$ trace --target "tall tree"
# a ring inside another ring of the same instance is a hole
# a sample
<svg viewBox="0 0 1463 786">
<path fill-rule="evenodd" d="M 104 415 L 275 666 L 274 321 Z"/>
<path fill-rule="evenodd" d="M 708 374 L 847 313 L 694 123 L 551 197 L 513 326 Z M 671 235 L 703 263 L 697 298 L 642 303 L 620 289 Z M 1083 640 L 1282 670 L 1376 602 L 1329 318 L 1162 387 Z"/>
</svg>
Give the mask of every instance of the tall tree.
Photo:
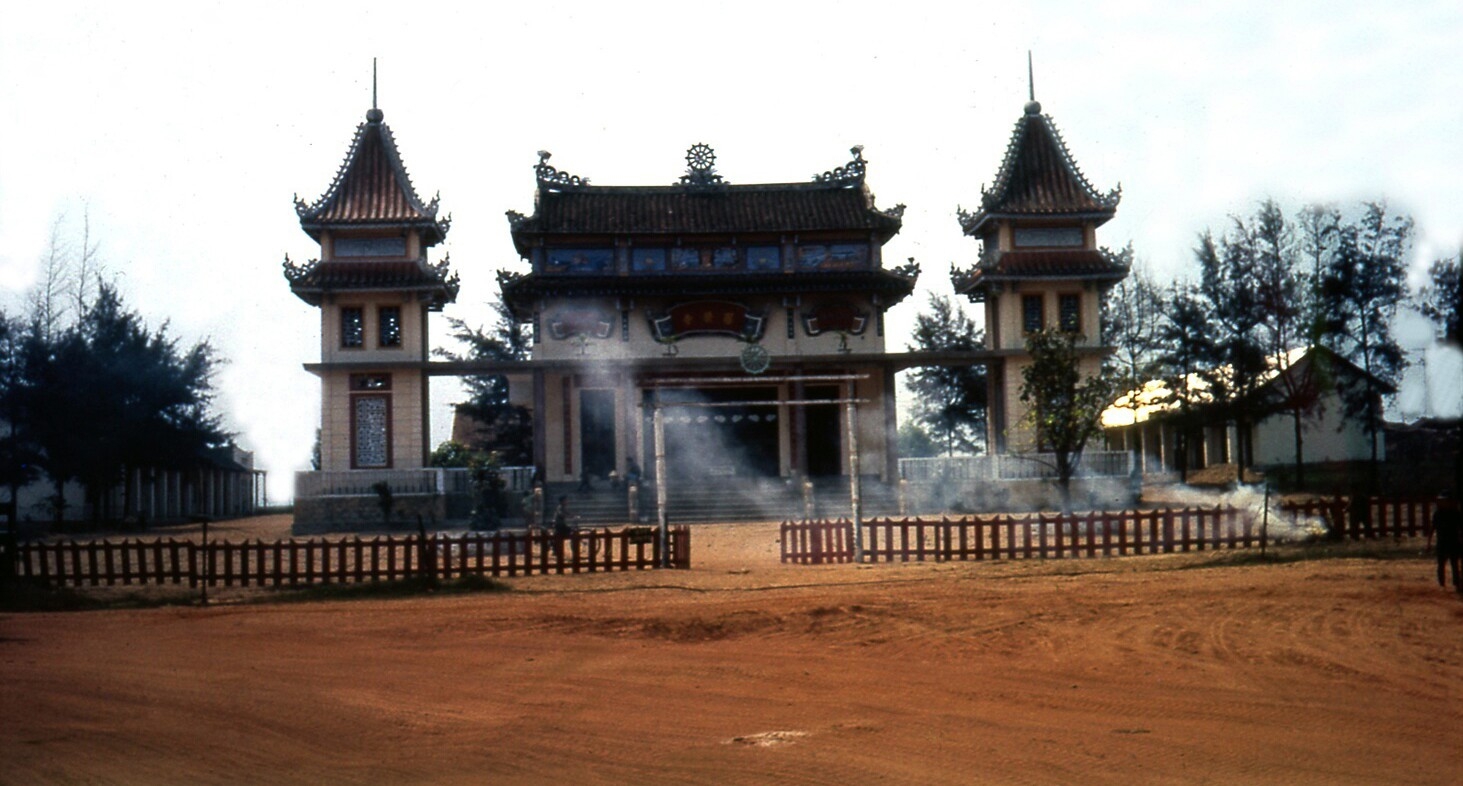
<svg viewBox="0 0 1463 786">
<path fill-rule="evenodd" d="M 1463 290 L 1460 286 L 1460 257 L 1434 260 L 1428 271 L 1429 281 L 1419 291 L 1415 300 L 1416 307 L 1442 331 L 1444 341 L 1463 346 L 1463 326 L 1460 322 L 1460 314 L 1463 310 Z"/>
<path fill-rule="evenodd" d="M 1100 417 L 1109 402 L 1113 387 L 1110 380 L 1103 375 L 1085 376 L 1081 372 L 1076 344 L 1080 337 L 1051 328 L 1029 334 L 1025 345 L 1032 362 L 1023 368 L 1020 398 L 1028 407 L 1027 418 L 1042 449 L 1053 453 L 1063 513 L 1072 513 L 1070 483 L 1088 439 L 1101 432 Z"/>
<path fill-rule="evenodd" d="M 1160 324 L 1159 338 L 1160 348 L 1157 358 L 1158 367 L 1168 393 L 1166 403 L 1177 406 L 1177 416 L 1168 419 L 1176 430 L 1176 464 L 1183 482 L 1187 482 L 1189 469 L 1189 440 L 1196 425 L 1210 401 L 1201 373 L 1213 367 L 1217 353 L 1207 309 L 1194 285 L 1175 282 L 1164 295 L 1164 317 Z"/>
<path fill-rule="evenodd" d="M 1130 273 L 1105 294 L 1101 313 L 1104 343 L 1115 348 L 1109 360 L 1118 389 L 1130 393 L 1126 400 L 1135 411 L 1141 404 L 1139 393 L 1145 384 L 1159 374 L 1159 355 L 1163 348 L 1161 333 L 1164 319 L 1163 292 L 1145 265 L 1134 261 L 1130 244 L 1120 255 L 1126 258 Z M 1142 443 L 1132 447 L 1141 455 Z"/>
<path fill-rule="evenodd" d="M 480 447 L 485 451 L 496 451 L 505 465 L 527 465 L 533 462 L 533 436 L 532 413 L 525 407 L 513 405 L 510 400 L 508 378 L 501 374 L 467 376 L 462 380 L 469 393 L 468 401 L 459 405 L 459 410 L 478 422 L 483 443 Z M 466 346 L 464 353 L 437 349 L 436 354 L 449 360 L 510 362 L 528 360 L 531 341 L 527 326 L 517 320 L 502 300 L 493 306 L 498 319 L 491 329 L 470 326 L 460 319 L 449 319 L 452 337 Z"/>
<path fill-rule="evenodd" d="M 38 455 L 28 433 L 22 408 L 25 382 L 24 345 L 26 327 L 18 320 L 0 310 L 0 485 L 8 490 L 7 504 L 14 505 L 19 501 L 19 489 L 38 478 Z"/>
<path fill-rule="evenodd" d="M 1214 364 L 1201 372 L 1207 383 L 1213 400 L 1212 409 L 1235 424 L 1236 442 L 1233 460 L 1241 475 L 1253 460 L 1252 425 L 1263 413 L 1264 403 L 1260 394 L 1266 375 L 1268 363 L 1259 328 L 1265 317 L 1259 283 L 1253 271 L 1256 252 L 1255 239 L 1242 218 L 1233 217 L 1231 230 L 1216 240 L 1211 232 L 1204 232 L 1195 251 L 1202 276 L 1197 292 L 1208 314 L 1213 333 Z"/>
<path fill-rule="evenodd" d="M 1321 401 L 1320 388 L 1329 381 L 1329 364 L 1322 362 L 1312 351 L 1317 335 L 1315 324 L 1316 307 L 1312 274 L 1305 263 L 1306 229 L 1297 230 L 1273 200 L 1264 200 L 1248 224 L 1240 226 L 1248 235 L 1260 312 L 1259 337 L 1270 370 L 1269 395 L 1266 401 L 1257 402 L 1257 415 L 1262 416 L 1271 411 L 1288 413 L 1291 419 L 1293 439 L 1293 466 L 1297 487 L 1305 484 L 1304 425 L 1318 410 Z M 1315 211 L 1302 211 L 1302 222 L 1311 217 L 1318 222 L 1323 214 Z"/>
<path fill-rule="evenodd" d="M 905 383 L 914 396 L 913 418 L 945 449 L 946 455 L 953 455 L 957 450 L 978 453 L 985 449 L 987 390 L 986 372 L 983 365 L 932 365 L 912 368 Z M 916 352 L 976 352 L 984 347 L 984 333 L 950 296 L 931 293 L 925 310 L 918 314 L 909 350 Z"/>
<path fill-rule="evenodd" d="M 1420 311 L 1437 325 L 1443 332 L 1443 340 L 1456 348 L 1463 348 L 1463 327 L 1460 323 L 1460 317 L 1463 313 L 1463 289 L 1460 285 L 1460 257 L 1435 260 L 1429 268 L 1429 281 L 1419 291 L 1415 302 Z M 1454 491 L 1456 495 L 1463 487 L 1463 448 L 1455 453 Z M 1463 416 L 1454 420 L 1455 445 L 1463 446 Z"/>
<path fill-rule="evenodd" d="M 1394 389 L 1404 364 L 1404 354 L 1390 331 L 1394 315 L 1405 294 L 1405 256 L 1410 244 L 1413 226 L 1410 217 L 1390 215 L 1383 203 L 1365 203 L 1360 219 L 1345 223 L 1338 232 L 1337 246 L 1324 273 L 1322 292 L 1328 317 L 1322 340 L 1339 355 L 1365 371 L 1362 385 L 1341 388 L 1348 416 L 1362 418 L 1371 442 L 1372 483 L 1376 485 L 1381 419 L 1380 398 Z"/>
<path fill-rule="evenodd" d="M 56 516 L 62 516 L 64 483 L 75 480 L 83 484 L 94 520 L 112 516 L 109 491 L 134 468 L 183 468 L 197 461 L 205 450 L 220 445 L 228 438 L 211 409 L 213 371 L 218 362 L 208 341 L 182 350 L 164 326 L 151 332 L 138 314 L 127 309 L 115 289 L 103 283 L 77 323 L 49 339 L 37 318 L 22 347 L 24 381 L 16 410 L 56 491 Z M 132 511 L 131 484 L 126 484 L 122 515 Z"/>
</svg>

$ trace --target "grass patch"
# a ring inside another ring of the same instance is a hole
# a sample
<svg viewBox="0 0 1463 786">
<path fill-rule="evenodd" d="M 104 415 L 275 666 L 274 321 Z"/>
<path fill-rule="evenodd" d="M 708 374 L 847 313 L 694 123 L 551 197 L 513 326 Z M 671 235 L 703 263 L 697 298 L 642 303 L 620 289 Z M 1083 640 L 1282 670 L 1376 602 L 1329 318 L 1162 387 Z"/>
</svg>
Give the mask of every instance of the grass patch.
<svg viewBox="0 0 1463 786">
<path fill-rule="evenodd" d="M 1381 561 L 1419 559 L 1422 555 L 1422 542 L 1408 540 L 1396 542 L 1386 541 L 1341 542 L 1319 541 L 1296 545 L 1271 546 L 1263 555 L 1259 549 L 1210 552 L 1211 557 L 1205 560 L 1177 566 L 1175 570 L 1185 570 L 1256 565 L 1273 565 L 1332 559 L 1357 559 Z"/>
<path fill-rule="evenodd" d="M 0 583 L 0 612 L 26 613 L 33 612 L 61 612 L 136 609 L 200 605 L 199 589 L 172 589 L 150 588 L 124 594 L 110 591 L 99 593 L 68 587 L 54 587 L 38 582 L 15 580 Z M 300 603 L 345 600 L 362 600 L 509 591 L 507 584 L 485 577 L 470 575 L 432 585 L 423 579 L 320 585 L 255 593 L 243 598 L 244 603 Z M 236 596 L 224 603 L 239 602 Z"/>
<path fill-rule="evenodd" d="M 469 575 L 446 581 L 431 582 L 418 578 L 395 581 L 382 581 L 336 584 L 324 584 L 298 588 L 286 588 L 250 599 L 250 602 L 261 603 L 286 602 L 290 603 L 347 600 L 361 600 L 510 591 L 510 587 L 504 583 L 484 576 Z"/>
<path fill-rule="evenodd" d="M 0 583 L 0 611 L 20 613 L 86 611 L 116 609 L 138 609 L 193 605 L 197 599 L 193 592 L 142 590 L 122 594 L 110 593 L 103 595 L 94 594 L 68 587 L 54 587 L 41 583 L 16 579 Z"/>
</svg>

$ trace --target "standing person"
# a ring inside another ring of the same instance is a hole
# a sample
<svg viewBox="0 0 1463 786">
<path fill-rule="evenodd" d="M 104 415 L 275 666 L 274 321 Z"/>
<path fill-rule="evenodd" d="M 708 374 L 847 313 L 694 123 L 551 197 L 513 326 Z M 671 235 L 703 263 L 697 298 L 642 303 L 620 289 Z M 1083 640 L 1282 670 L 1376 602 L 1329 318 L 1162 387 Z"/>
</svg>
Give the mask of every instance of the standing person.
<svg viewBox="0 0 1463 786">
<path fill-rule="evenodd" d="M 1445 568 L 1450 567 L 1455 590 L 1463 594 L 1463 586 L 1459 582 L 1460 567 L 1463 567 L 1463 514 L 1460 510 L 1459 500 L 1441 494 L 1433 520 L 1437 566 L 1437 578 L 1440 585 L 1446 589 Z"/>
<path fill-rule="evenodd" d="M 561 497 L 554 513 L 552 534 L 554 551 L 559 562 L 563 561 L 563 544 L 572 532 L 570 523 L 571 514 L 568 507 L 569 499 L 566 495 Z"/>
</svg>

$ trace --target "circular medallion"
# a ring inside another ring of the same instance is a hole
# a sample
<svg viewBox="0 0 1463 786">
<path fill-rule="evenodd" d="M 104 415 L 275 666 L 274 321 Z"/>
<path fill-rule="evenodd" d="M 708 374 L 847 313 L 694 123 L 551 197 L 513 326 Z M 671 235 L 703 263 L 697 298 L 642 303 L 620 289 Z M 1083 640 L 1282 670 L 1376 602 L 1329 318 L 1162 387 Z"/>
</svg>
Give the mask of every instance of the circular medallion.
<svg viewBox="0 0 1463 786">
<path fill-rule="evenodd" d="M 694 171 L 703 172 L 708 172 L 713 169 L 716 157 L 711 147 L 702 143 L 698 143 L 689 149 L 686 157 L 689 168 Z"/>
<path fill-rule="evenodd" d="M 759 344 L 748 344 L 742 351 L 740 355 L 741 366 L 748 374 L 762 374 L 770 365 L 770 353 Z"/>
</svg>

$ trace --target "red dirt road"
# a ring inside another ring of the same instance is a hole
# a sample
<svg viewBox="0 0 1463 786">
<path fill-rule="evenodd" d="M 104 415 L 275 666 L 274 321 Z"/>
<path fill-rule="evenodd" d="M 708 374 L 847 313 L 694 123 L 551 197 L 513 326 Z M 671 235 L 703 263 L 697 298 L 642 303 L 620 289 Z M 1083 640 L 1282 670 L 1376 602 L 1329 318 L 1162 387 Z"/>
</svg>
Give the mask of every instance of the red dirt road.
<svg viewBox="0 0 1463 786">
<path fill-rule="evenodd" d="M 1435 586 L 1429 559 L 1330 559 L 1278 565 L 1178 568 L 1213 562 L 1213 555 L 1038 563 L 787 567 L 777 565 L 774 527 L 697 527 L 692 571 L 516 580 L 512 592 L 436 598 L 0 616 L 0 782 L 167 784 L 795 783 L 1372 784 L 1463 783 L 1463 600 Z"/>
</svg>

